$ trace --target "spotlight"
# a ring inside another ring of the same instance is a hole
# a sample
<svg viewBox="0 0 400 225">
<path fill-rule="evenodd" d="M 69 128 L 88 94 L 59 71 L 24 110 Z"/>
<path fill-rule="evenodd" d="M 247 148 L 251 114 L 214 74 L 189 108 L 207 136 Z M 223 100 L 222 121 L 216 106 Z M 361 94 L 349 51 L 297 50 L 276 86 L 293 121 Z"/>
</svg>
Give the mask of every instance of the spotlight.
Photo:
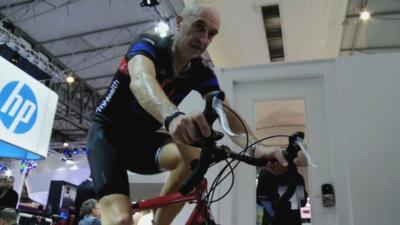
<svg viewBox="0 0 400 225">
<path fill-rule="evenodd" d="M 364 21 L 368 20 L 370 17 L 370 12 L 366 11 L 368 10 L 363 10 L 360 14 L 360 19 Z"/>
<path fill-rule="evenodd" d="M 10 169 L 6 169 L 8 170 L 5 170 L 4 175 L 8 177 L 12 176 L 12 171 Z"/>
<path fill-rule="evenodd" d="M 65 150 L 64 148 L 63 155 L 61 158 L 61 160 L 67 163 L 68 164 L 73 161 L 72 157 L 72 153 L 70 149 L 66 148 Z"/>
<path fill-rule="evenodd" d="M 82 154 L 85 154 L 86 155 L 88 151 L 86 147 L 85 147 L 83 148 L 82 149 Z"/>
<path fill-rule="evenodd" d="M 21 57 L 19 56 L 20 55 L 16 53 L 12 55 L 11 60 L 11 61 L 13 64 L 17 64 L 21 61 Z"/>
<path fill-rule="evenodd" d="M 74 148 L 72 151 L 73 156 L 74 155 L 77 155 L 79 152 L 78 148 Z"/>
<path fill-rule="evenodd" d="M 66 82 L 70 84 L 74 82 L 74 77 L 70 75 L 68 75 L 66 79 Z"/>
<path fill-rule="evenodd" d="M 159 3 L 159 0 L 142 0 L 142 2 L 140 4 L 141 7 L 153 7 L 159 5 L 160 1 Z"/>
<path fill-rule="evenodd" d="M 5 166 L 0 164 L 0 173 L 6 170 L 8 168 Z"/>
<path fill-rule="evenodd" d="M 168 35 L 169 27 L 167 23 L 163 21 L 160 21 L 154 29 L 155 32 L 159 34 L 158 35 L 162 38 L 167 36 Z"/>
</svg>

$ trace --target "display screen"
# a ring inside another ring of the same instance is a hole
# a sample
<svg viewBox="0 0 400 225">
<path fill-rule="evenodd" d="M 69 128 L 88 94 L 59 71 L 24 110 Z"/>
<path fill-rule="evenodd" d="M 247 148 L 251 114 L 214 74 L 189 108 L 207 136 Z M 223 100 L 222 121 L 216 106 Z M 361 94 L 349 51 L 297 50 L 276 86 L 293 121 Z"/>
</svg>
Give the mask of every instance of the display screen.
<svg viewBox="0 0 400 225">
<path fill-rule="evenodd" d="M 62 187 L 60 203 L 59 207 L 61 211 L 63 209 L 68 210 L 74 210 L 74 204 L 76 197 L 76 193 L 77 191 L 75 186 L 67 184 L 64 184 Z"/>
</svg>

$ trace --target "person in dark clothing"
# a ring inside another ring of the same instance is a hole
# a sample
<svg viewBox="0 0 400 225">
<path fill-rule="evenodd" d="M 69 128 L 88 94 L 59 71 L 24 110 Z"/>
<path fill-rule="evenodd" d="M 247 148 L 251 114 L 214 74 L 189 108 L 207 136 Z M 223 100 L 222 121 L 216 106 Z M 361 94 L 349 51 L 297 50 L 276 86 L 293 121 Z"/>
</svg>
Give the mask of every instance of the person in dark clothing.
<svg viewBox="0 0 400 225">
<path fill-rule="evenodd" d="M 18 225 L 17 220 L 18 214 L 16 210 L 17 209 L 11 208 L 5 208 L 0 210 L 0 225 Z"/>
<path fill-rule="evenodd" d="M 199 149 L 192 146 L 195 142 L 211 135 L 211 128 L 202 112 L 182 113 L 179 108 L 179 104 L 192 90 L 198 92 L 204 99 L 221 90 L 216 76 L 209 64 L 201 56 L 218 33 L 220 24 L 219 15 L 214 7 L 199 2 L 186 5 L 181 14 L 176 17 L 177 32 L 173 35 L 164 38 L 148 34 L 142 34 L 134 41 L 121 61 L 107 91 L 96 107 L 87 141 L 89 163 L 100 208 L 102 212 L 102 223 L 109 225 L 131 225 L 132 215 L 128 178 L 126 170 L 143 174 L 153 174 L 162 172 L 167 170 L 171 171 L 161 191 L 161 196 L 177 190 L 179 186 L 190 173 L 190 162 L 199 156 Z M 241 147 L 245 147 L 247 139 L 244 133 L 248 131 L 251 144 L 259 140 L 249 127 L 244 128 L 240 120 L 233 112 L 224 109 L 230 126 L 239 135 L 231 139 Z M 279 149 L 270 148 L 260 144 L 250 150 L 250 154 L 257 158 L 275 159 L 284 166 L 288 164 Z M 154 219 L 156 225 L 169 225 L 184 205 L 180 204 L 157 209 Z M 230 106 L 226 98 L 224 104 Z M 267 166 L 273 166 L 273 162 Z"/>
<path fill-rule="evenodd" d="M 11 176 L 0 175 L 0 207 L 16 208 L 17 207 L 18 199 L 18 194 L 13 188 L 13 186 L 15 178 Z"/>
<path fill-rule="evenodd" d="M 95 193 L 91 176 L 89 176 L 89 177 L 79 184 L 77 188 L 77 192 L 75 202 L 75 217 L 74 224 L 77 225 L 82 218 L 82 216 L 80 214 L 80 209 L 82 205 L 83 202 L 87 200 L 92 198 L 96 198 L 96 194 Z"/>
<path fill-rule="evenodd" d="M 262 220 L 262 225 L 302 225 L 300 207 L 306 206 L 308 194 L 306 190 L 303 176 L 297 172 L 297 183 L 296 190 L 291 199 L 282 206 L 278 208 L 273 207 L 272 203 L 277 200 L 280 196 L 286 189 L 288 181 L 288 174 L 287 172 L 277 175 L 272 173 L 263 167 L 258 174 L 257 195 L 257 204 L 264 208 L 264 212 Z"/>
</svg>

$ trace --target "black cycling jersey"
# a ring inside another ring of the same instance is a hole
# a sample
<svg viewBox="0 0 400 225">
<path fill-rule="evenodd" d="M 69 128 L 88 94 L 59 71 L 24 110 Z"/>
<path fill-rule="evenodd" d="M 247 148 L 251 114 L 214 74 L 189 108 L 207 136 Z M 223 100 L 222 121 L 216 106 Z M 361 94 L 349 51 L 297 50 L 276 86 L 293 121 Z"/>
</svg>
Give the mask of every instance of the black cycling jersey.
<svg viewBox="0 0 400 225">
<path fill-rule="evenodd" d="M 199 92 L 202 96 L 208 92 L 220 89 L 217 79 L 213 71 L 201 57 L 193 59 L 183 70 L 178 76 L 173 77 L 172 59 L 171 48 L 173 40 L 172 36 L 161 38 L 157 36 L 147 34 L 143 34 L 136 39 L 130 47 L 124 58 L 122 59 L 119 67 L 106 93 L 102 98 L 97 106 L 95 113 L 94 120 L 103 122 L 107 121 L 114 125 L 120 124 L 127 125 L 132 125 L 142 132 L 149 131 L 155 131 L 161 127 L 161 123 L 153 117 L 141 107 L 129 88 L 130 78 L 128 71 L 128 61 L 136 55 L 143 55 L 149 58 L 154 63 L 156 71 L 156 78 L 165 93 L 174 104 L 178 105 L 190 91 L 195 90 Z"/>
</svg>

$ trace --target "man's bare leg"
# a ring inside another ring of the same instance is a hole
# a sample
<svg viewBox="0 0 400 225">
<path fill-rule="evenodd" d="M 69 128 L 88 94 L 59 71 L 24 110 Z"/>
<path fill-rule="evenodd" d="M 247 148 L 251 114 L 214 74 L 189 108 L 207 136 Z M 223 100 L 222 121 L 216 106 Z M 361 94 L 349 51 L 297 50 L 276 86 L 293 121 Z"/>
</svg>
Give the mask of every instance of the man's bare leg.
<svg viewBox="0 0 400 225">
<path fill-rule="evenodd" d="M 164 185 L 161 191 L 161 195 L 165 195 L 174 191 L 177 191 L 180 185 L 187 177 L 190 173 L 190 167 L 189 167 L 191 160 L 199 156 L 199 152 L 198 149 L 189 146 L 183 145 L 177 145 L 174 143 L 170 143 L 162 147 L 162 150 L 160 154 L 159 162 L 161 169 L 171 170 L 170 175 Z M 154 220 L 156 225 L 169 225 L 180 211 L 183 208 L 184 204 L 172 206 L 167 207 L 158 209 L 157 208 Z"/>
<path fill-rule="evenodd" d="M 112 195 L 105 196 L 100 199 L 99 204 L 100 209 L 101 213 L 101 221 L 102 225 L 132 225 L 132 215 L 131 202 L 128 196 L 120 194 L 110 194 Z"/>
</svg>

